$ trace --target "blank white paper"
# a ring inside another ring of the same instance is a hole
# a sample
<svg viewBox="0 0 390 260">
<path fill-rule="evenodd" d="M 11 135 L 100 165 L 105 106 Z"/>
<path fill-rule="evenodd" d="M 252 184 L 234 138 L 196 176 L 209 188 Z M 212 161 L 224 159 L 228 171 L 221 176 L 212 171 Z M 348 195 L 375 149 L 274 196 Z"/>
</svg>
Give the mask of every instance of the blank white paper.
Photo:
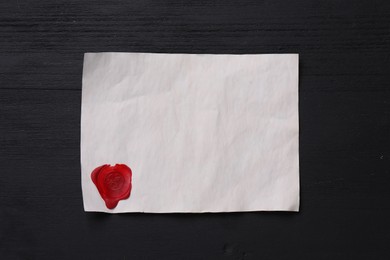
<svg viewBox="0 0 390 260">
<path fill-rule="evenodd" d="M 84 58 L 82 90 L 81 133 L 81 163 L 84 210 L 110 213 L 135 212 L 165 213 L 172 212 L 227 212 L 250 211 L 299 211 L 298 90 L 298 54 L 233 55 L 112 53 L 86 53 Z M 114 210 L 108 210 L 91 178 L 91 172 L 100 165 L 123 163 L 129 166 L 133 172 L 131 196 L 120 202 Z"/>
</svg>

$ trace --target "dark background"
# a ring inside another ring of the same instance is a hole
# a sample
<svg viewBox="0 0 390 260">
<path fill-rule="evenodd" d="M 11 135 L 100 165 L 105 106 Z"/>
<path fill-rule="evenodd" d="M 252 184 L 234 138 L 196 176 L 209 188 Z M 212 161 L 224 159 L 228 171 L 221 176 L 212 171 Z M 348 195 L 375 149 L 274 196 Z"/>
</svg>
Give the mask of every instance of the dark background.
<svg viewBox="0 0 390 260">
<path fill-rule="evenodd" d="M 270 0 L 249 1 L 119 0 L 84 1 L 22 0 L 1 0 L 0 5 L 0 258 L 5 259 L 93 259 L 332 259 L 390 259 L 390 60 L 390 1 L 292 1 Z M 300 53 L 300 123 L 301 209 L 299 213 L 268 212 L 217 214 L 126 214 L 114 215 L 83 212 L 80 173 L 80 114 L 83 53 L 101 51 L 199 53 Z"/>
</svg>

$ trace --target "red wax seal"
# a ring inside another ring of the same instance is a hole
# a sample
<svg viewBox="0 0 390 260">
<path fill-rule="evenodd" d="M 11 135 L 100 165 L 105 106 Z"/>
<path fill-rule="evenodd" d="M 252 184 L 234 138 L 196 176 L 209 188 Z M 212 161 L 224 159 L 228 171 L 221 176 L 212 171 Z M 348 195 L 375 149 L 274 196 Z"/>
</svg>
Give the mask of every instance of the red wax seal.
<svg viewBox="0 0 390 260">
<path fill-rule="evenodd" d="M 113 166 L 106 164 L 96 168 L 91 174 L 91 178 L 97 188 L 107 207 L 107 208 L 112 209 L 116 207 L 119 201 L 129 198 L 131 192 L 132 184 L 132 172 L 130 168 L 124 164 L 117 164 Z"/>
</svg>

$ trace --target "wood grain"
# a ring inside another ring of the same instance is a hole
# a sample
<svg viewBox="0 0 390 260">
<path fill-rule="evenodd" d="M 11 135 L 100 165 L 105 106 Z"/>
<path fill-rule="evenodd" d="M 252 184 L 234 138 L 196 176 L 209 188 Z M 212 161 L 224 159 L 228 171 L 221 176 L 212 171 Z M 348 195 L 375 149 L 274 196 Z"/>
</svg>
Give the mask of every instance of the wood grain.
<svg viewBox="0 0 390 260">
<path fill-rule="evenodd" d="M 312 1 L 248 0 L 240 1 L 124 0 L 50 1 L 17 0 L 0 2 L 0 253 L 3 259 L 91 258 L 96 259 L 358 259 L 386 259 L 390 257 L 388 242 L 390 238 L 390 72 L 390 5 L 388 1 Z M 80 179 L 80 108 L 83 53 L 100 51 L 192 53 L 300 53 L 300 125 L 301 213 L 291 213 L 177 214 L 138 214 L 108 215 L 83 212 Z"/>
</svg>

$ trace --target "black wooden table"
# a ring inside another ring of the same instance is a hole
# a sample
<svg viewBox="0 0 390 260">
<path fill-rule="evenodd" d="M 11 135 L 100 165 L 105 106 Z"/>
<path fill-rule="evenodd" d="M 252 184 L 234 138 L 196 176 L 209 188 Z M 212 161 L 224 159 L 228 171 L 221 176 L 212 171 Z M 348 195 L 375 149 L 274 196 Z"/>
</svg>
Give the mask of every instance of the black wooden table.
<svg viewBox="0 0 390 260">
<path fill-rule="evenodd" d="M 87 1 L 75 0 L 2 0 L 0 4 L 0 259 L 217 259 L 390 259 L 390 5 L 388 1 L 343 1 L 219 0 L 215 1 L 155 0 L 91 0 Z M 83 53 L 101 51 L 186 53 L 300 53 L 300 140 L 301 212 L 295 213 L 172 214 L 129 214 L 113 215 L 83 212 L 80 175 L 80 114 Z"/>
</svg>

